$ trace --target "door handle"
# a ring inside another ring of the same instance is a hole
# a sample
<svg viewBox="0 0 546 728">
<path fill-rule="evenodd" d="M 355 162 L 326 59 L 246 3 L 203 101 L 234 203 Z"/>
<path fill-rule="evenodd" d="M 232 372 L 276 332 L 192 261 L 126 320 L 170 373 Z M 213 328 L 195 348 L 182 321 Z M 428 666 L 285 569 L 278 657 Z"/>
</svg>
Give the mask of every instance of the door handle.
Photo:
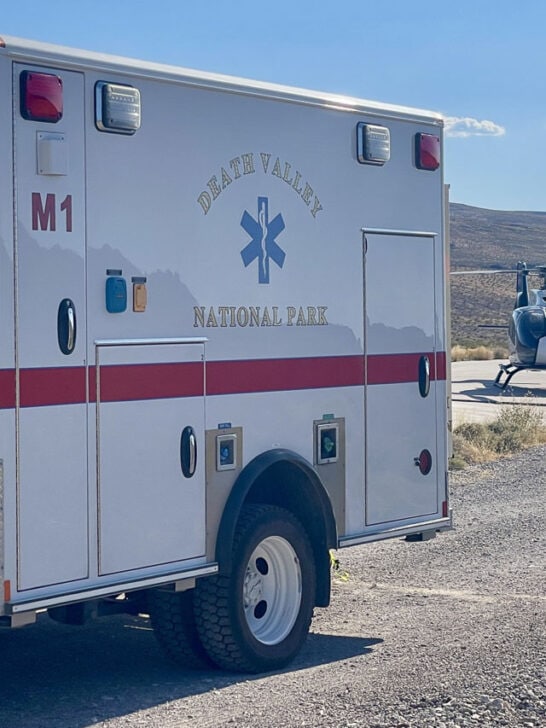
<svg viewBox="0 0 546 728">
<path fill-rule="evenodd" d="M 74 352 L 76 342 L 76 330 L 77 332 L 75 307 L 72 299 L 64 298 L 59 305 L 57 321 L 58 344 L 63 354 L 68 355 Z"/>
<path fill-rule="evenodd" d="M 75 343 L 75 312 L 73 306 L 69 305 L 67 309 L 68 328 L 67 341 L 67 350 L 73 351 Z"/>
<path fill-rule="evenodd" d="M 186 426 L 181 433 L 180 446 L 180 458 L 182 472 L 185 478 L 190 478 L 194 475 L 197 465 L 197 440 L 195 432 L 191 426 Z"/>
<path fill-rule="evenodd" d="M 429 394 L 430 388 L 430 362 L 428 356 L 424 355 L 419 358 L 419 389 L 420 395 L 424 398 Z"/>
</svg>

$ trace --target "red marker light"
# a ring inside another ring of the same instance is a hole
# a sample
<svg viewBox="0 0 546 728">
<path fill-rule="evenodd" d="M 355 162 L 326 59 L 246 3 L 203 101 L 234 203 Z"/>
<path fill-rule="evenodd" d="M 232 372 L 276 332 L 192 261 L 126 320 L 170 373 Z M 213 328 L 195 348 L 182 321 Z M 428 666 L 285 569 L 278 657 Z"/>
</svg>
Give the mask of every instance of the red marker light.
<svg viewBox="0 0 546 728">
<path fill-rule="evenodd" d="M 433 171 L 437 169 L 440 165 L 441 154 L 440 141 L 439 136 L 419 132 L 416 136 L 416 165 L 418 169 Z"/>
<path fill-rule="evenodd" d="M 63 91 L 61 78 L 52 74 L 38 73 L 30 71 L 23 71 L 20 76 L 21 107 L 21 114 L 26 120 L 55 123 L 61 119 L 63 114 Z"/>
<path fill-rule="evenodd" d="M 421 474 L 426 475 L 431 471 L 432 467 L 432 457 L 431 452 L 424 448 L 421 452 L 418 458 L 415 459 L 415 463 L 419 468 Z"/>
</svg>

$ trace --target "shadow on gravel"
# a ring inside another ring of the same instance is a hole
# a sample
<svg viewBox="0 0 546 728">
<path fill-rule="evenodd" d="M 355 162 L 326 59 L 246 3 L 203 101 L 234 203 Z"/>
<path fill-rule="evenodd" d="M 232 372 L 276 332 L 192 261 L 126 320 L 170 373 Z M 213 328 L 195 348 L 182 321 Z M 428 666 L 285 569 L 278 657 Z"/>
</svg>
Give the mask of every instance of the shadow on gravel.
<svg viewBox="0 0 546 728">
<path fill-rule="evenodd" d="M 466 384 L 475 386 L 464 389 L 458 389 L 452 393 L 452 397 L 455 401 L 462 396 L 471 398 L 471 400 L 481 402 L 496 402 L 501 403 L 515 399 L 525 399 L 527 404 L 544 404 L 540 400 L 546 399 L 546 390 L 535 385 L 529 385 L 525 383 L 519 384 L 512 379 L 505 391 L 494 385 L 494 380 L 472 379 L 464 380 L 460 379 L 455 384 L 460 385 Z"/>
<path fill-rule="evenodd" d="M 18 630 L 0 631 L 0 726 L 6 728 L 80 728 L 175 700 L 263 677 L 212 671 L 185 671 L 172 666 L 164 657 L 157 645 L 148 623 L 144 620 L 119 617 L 93 623 L 84 627 L 69 627 L 55 623 L 44 615 L 36 625 Z M 292 672 L 323 664 L 360 657 L 372 651 L 371 647 L 383 640 L 313 633 L 295 662 L 284 672 Z"/>
</svg>

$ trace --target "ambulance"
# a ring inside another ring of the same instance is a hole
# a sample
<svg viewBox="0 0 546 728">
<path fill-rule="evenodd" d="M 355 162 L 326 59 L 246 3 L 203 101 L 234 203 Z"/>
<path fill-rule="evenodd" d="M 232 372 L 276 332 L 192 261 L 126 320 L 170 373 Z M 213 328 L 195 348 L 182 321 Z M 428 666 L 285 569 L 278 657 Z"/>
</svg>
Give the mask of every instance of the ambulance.
<svg viewBox="0 0 546 728">
<path fill-rule="evenodd" d="M 293 660 L 306 639 L 314 608 L 329 605 L 332 550 L 391 538 L 426 539 L 451 526 L 447 479 L 449 404 L 445 206 L 441 115 L 420 110 L 70 49 L 3 36 L 0 42 L 0 166 L 3 172 L 0 207 L 0 623 L 8 628 L 33 623 L 41 612 L 69 625 L 114 613 L 148 614 L 165 652 L 181 663 L 250 672 L 278 669 Z"/>
</svg>

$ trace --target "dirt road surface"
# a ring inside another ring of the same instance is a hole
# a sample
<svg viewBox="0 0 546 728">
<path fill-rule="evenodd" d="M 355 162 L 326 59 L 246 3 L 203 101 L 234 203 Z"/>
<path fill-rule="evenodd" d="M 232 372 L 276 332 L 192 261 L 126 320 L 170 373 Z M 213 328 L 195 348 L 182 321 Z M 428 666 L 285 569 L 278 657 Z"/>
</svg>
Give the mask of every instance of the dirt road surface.
<svg viewBox="0 0 546 728">
<path fill-rule="evenodd" d="M 192 726 L 200 728 L 382 727 L 449 728 L 472 726 L 546 726 L 546 547 L 545 448 L 540 448 L 512 459 L 455 473 L 451 485 L 456 526 L 453 531 L 421 544 L 391 541 L 339 551 L 341 566 L 349 572 L 349 581 L 335 580 L 331 608 L 317 611 L 308 642 L 296 662 L 284 672 L 259 676 L 243 676 L 211 671 L 193 673 L 177 669 L 165 661 L 145 620 L 118 618 L 100 621 L 83 628 L 58 625 L 45 618 L 34 626 L 0 633 L 0 728 L 168 728 Z"/>
</svg>

